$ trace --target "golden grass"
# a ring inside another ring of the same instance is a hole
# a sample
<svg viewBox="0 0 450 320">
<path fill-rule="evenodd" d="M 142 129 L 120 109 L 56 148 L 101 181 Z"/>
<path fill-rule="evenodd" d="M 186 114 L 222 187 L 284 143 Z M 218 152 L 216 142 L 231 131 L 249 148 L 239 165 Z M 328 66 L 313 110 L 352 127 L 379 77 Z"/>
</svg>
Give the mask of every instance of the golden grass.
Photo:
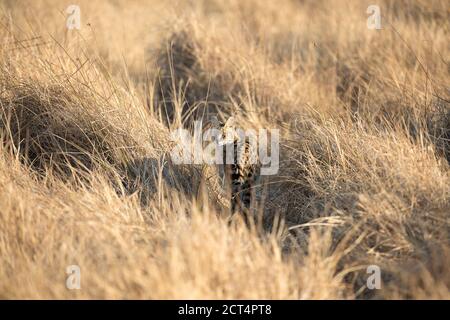
<svg viewBox="0 0 450 320">
<path fill-rule="evenodd" d="M 366 26 L 368 1 L 236 1 L 80 1 L 82 29 L 69 31 L 65 26 L 66 1 L 4 1 L 0 1 L 0 272 L 0 298 L 28 298 L 285 299 L 357 299 L 362 298 L 449 299 L 450 275 L 449 219 L 450 199 L 449 11 L 446 1 L 380 1 L 383 30 L 368 30 Z M 170 162 L 170 130 L 211 114 L 235 115 L 242 126 L 282 129 L 280 172 L 264 179 L 265 198 L 259 205 L 262 221 L 249 229 L 239 219 L 230 224 L 223 218 L 227 211 L 208 168 L 197 166 L 176 166 Z M 366 289 L 367 267 L 375 263 L 382 270 L 382 289 Z M 75 264 L 81 267 L 81 290 L 66 289 L 66 267 Z"/>
</svg>

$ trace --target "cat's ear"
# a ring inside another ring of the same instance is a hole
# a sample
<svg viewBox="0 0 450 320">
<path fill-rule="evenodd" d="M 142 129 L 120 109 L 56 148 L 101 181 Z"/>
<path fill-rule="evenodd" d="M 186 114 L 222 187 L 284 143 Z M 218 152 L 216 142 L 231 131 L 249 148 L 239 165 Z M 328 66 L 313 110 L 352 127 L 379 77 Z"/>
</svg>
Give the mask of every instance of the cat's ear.
<svg viewBox="0 0 450 320">
<path fill-rule="evenodd" d="M 221 124 L 216 115 L 215 115 L 211 117 L 209 122 L 212 128 L 220 128 L 221 126 Z"/>
<path fill-rule="evenodd" d="M 235 118 L 232 116 L 228 118 L 224 125 L 224 127 L 230 128 L 234 128 L 236 123 Z"/>
</svg>

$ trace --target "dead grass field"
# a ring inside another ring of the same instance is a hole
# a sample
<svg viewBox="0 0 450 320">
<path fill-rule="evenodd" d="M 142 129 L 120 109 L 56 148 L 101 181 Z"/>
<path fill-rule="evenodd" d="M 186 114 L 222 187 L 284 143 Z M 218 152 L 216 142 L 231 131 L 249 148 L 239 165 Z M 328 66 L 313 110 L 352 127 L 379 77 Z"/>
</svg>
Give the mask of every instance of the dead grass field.
<svg viewBox="0 0 450 320">
<path fill-rule="evenodd" d="M 449 2 L 429 0 L 329 1 L 299 0 L 98 1 L 76 0 L 81 9 L 81 30 L 67 30 L 65 9 L 74 1 L 0 1 L 0 298 L 53 299 L 105 298 L 206 299 L 450 299 L 450 87 Z M 206 167 L 173 165 L 170 160 L 170 131 L 201 117 L 218 112 L 236 116 L 242 126 L 281 129 L 280 173 L 264 179 L 265 199 L 259 204 L 262 221 L 249 229 L 239 220 L 229 225 L 223 215 L 226 211 Z M 368 30 L 366 9 L 373 3 L 381 7 L 382 30 Z M 81 290 L 66 289 L 66 266 L 81 266 Z M 366 288 L 368 265 L 380 266 L 382 282 L 380 291 Z"/>
</svg>

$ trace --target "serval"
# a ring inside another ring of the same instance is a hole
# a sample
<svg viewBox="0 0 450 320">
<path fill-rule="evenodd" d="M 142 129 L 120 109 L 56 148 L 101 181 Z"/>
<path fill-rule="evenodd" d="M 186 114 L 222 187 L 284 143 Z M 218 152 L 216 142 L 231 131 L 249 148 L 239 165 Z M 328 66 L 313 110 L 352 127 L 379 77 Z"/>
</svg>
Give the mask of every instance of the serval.
<svg viewBox="0 0 450 320">
<path fill-rule="evenodd" d="M 244 219 L 248 224 L 248 218 L 250 206 L 256 194 L 255 189 L 259 180 L 260 174 L 260 167 L 258 159 L 256 141 L 256 135 L 253 142 L 249 139 L 253 138 L 243 134 L 243 132 L 237 129 L 235 117 L 228 118 L 226 122 L 222 123 L 214 116 L 207 127 L 216 129 L 218 133 L 214 140 L 217 145 L 223 147 L 219 149 L 222 153 L 222 163 L 217 165 L 223 188 L 230 200 L 230 205 L 232 214 L 239 211 L 244 215 Z"/>
</svg>

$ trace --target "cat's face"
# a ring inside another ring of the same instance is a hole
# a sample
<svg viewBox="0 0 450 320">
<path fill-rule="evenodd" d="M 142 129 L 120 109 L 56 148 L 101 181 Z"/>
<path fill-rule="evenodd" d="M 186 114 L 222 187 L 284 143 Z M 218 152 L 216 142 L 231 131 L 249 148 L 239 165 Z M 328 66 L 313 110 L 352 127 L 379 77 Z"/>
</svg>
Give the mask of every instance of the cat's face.
<svg viewBox="0 0 450 320">
<path fill-rule="evenodd" d="M 239 136 L 236 131 L 236 123 L 234 117 L 229 117 L 225 123 L 220 122 L 217 117 L 213 117 L 211 121 L 211 128 L 218 130 L 219 134 L 215 137 L 214 141 L 219 145 L 223 146 L 229 144 L 235 143 L 235 141 L 239 140 Z"/>
</svg>

